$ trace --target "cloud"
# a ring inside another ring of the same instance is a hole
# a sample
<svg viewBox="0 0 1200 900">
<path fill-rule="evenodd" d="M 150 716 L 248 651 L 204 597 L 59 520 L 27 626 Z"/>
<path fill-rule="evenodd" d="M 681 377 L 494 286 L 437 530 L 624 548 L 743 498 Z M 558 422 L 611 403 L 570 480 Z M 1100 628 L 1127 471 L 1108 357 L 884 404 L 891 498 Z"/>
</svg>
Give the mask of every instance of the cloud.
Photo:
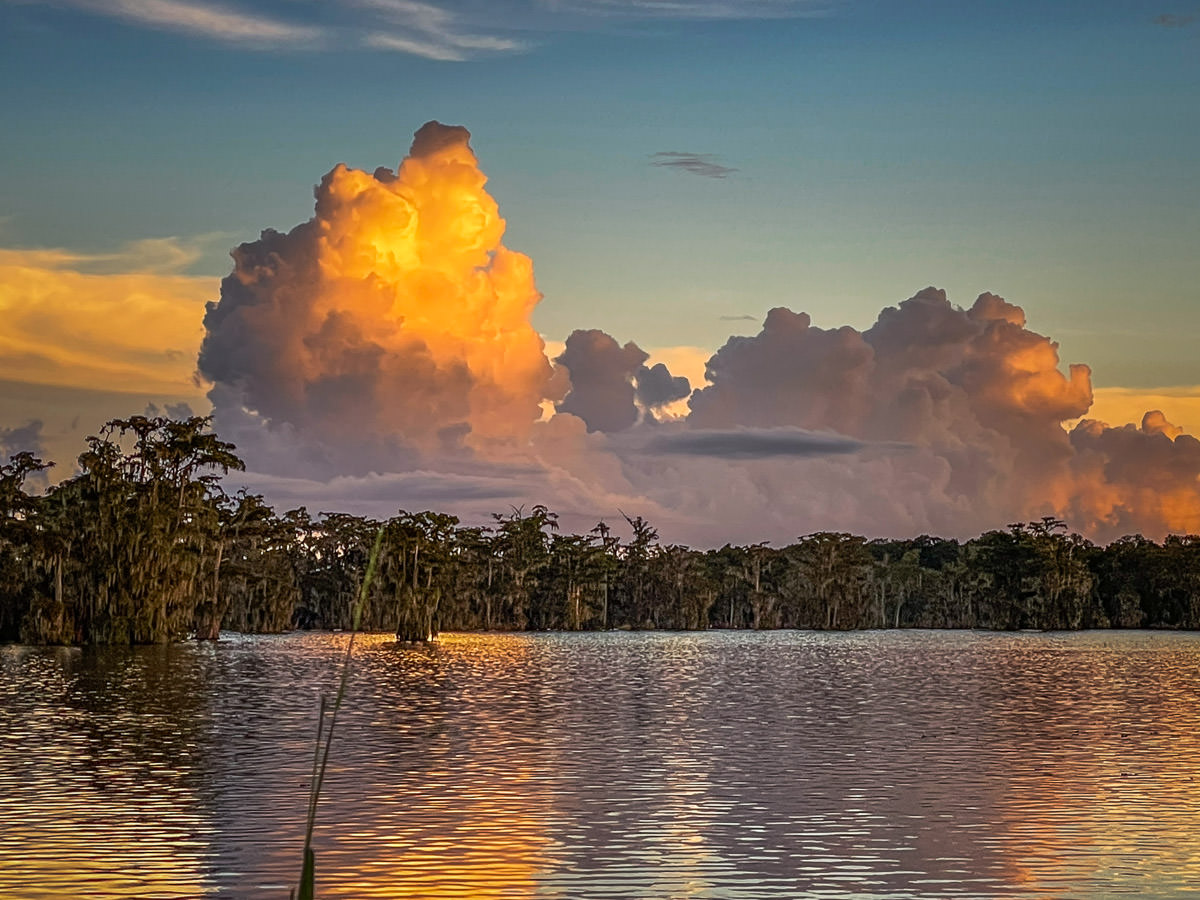
<svg viewBox="0 0 1200 900">
<path fill-rule="evenodd" d="M 289 508 L 305 506 L 315 510 L 339 511 L 350 505 L 361 510 L 364 502 L 376 505 L 382 515 L 390 515 L 400 508 L 425 508 L 430 505 L 455 506 L 465 501 L 487 501 L 484 508 L 490 511 L 498 502 L 502 505 L 519 496 L 514 490 L 512 478 L 499 471 L 491 476 L 451 473 L 423 470 L 398 473 L 370 473 L 360 477 L 336 476 L 327 480 L 282 477 L 253 472 L 231 476 L 245 487 L 256 492 L 267 492 L 279 503 Z"/>
<path fill-rule="evenodd" d="M 637 18 L 705 20 L 774 19 L 819 16 L 827 13 L 832 4 L 802 0 L 544 0 L 550 7 L 558 11 L 572 11 L 594 16 Z"/>
<path fill-rule="evenodd" d="M 464 0 L 350 0 L 334 4 L 274 4 L 265 12 L 263 0 L 241 0 L 237 3 L 207 2 L 203 0 L 54 0 L 46 5 L 101 16 L 142 28 L 185 35 L 248 51 L 351 51 L 362 47 L 397 52 L 433 61 L 462 62 L 484 56 L 525 52 L 533 45 L 524 35 L 578 32 L 624 20 L 732 20 L 793 18 L 826 14 L 833 7 L 806 0 L 549 0 L 481 4 Z"/>
<path fill-rule="evenodd" d="M 142 26 L 181 33 L 231 44 L 264 47 L 273 47 L 314 45 L 322 37 L 322 30 L 315 27 L 290 23 L 258 14 L 240 11 L 232 7 L 181 0 L 74 0 L 73 5 L 82 10 L 111 17 Z"/>
<path fill-rule="evenodd" d="M 1200 385 L 1147 388 L 1094 387 L 1094 403 L 1087 413 L 1088 417 L 1117 425 L 1140 422 L 1146 410 L 1161 410 L 1188 433 L 1200 434 Z M 1071 421 L 1068 426 L 1072 427 L 1078 423 Z"/>
<path fill-rule="evenodd" d="M 111 254 L 78 254 L 59 249 L 0 249 L 0 310 L 5 326 L 0 335 L 0 380 L 105 390 L 176 395 L 200 395 L 194 383 L 195 357 L 204 331 L 200 321 L 205 301 L 216 293 L 217 279 L 171 274 L 195 258 L 189 244 L 171 238 L 137 242 Z"/>
<path fill-rule="evenodd" d="M 530 259 L 503 246 L 504 225 L 463 127 L 427 123 L 398 168 L 364 172 L 338 165 L 320 181 L 313 218 L 284 234 L 269 230 L 234 250 L 234 268 L 207 312 L 198 368 L 208 380 L 218 433 L 238 446 L 274 503 L 300 501 L 383 515 L 396 506 L 432 506 L 480 523 L 509 505 L 545 503 L 562 514 L 564 527 L 586 527 L 620 509 L 651 520 L 666 540 L 705 545 L 761 540 L 783 541 L 820 529 L 897 536 L 931 533 L 965 537 L 1015 521 L 1055 514 L 1097 540 L 1136 530 L 1157 538 L 1172 530 L 1200 529 L 1200 444 L 1155 411 L 1135 425 L 1111 427 L 1088 415 L 1094 401 L 1089 367 L 1061 364 L 1057 343 L 1029 327 L 1023 309 L 993 293 L 981 293 L 964 309 L 932 286 L 881 312 L 871 328 L 819 327 L 802 310 L 772 308 L 756 334 L 731 337 L 714 353 L 684 346 L 647 351 L 597 330 L 573 331 L 552 363 L 529 319 L 540 300 Z"/>
<path fill-rule="evenodd" d="M 782 456 L 796 457 L 823 456 L 858 452 L 868 446 L 862 442 L 844 436 L 826 432 L 817 432 L 796 428 L 737 428 L 728 430 L 693 429 L 654 436 L 645 445 L 646 450 L 652 452 L 701 456 L 730 460 L 759 459 Z"/>
<path fill-rule="evenodd" d="M 11 428 L 0 427 L 0 462 L 6 462 L 11 457 L 20 452 L 30 452 L 39 457 L 44 457 L 44 447 L 42 437 L 43 422 L 39 420 L 32 420 L 25 425 Z"/>
<path fill-rule="evenodd" d="M 369 34 L 363 39 L 366 45 L 377 49 L 392 50 L 442 61 L 464 61 L 479 51 L 496 53 L 515 52 L 527 49 L 527 43 L 509 38 L 473 33 L 460 27 L 458 16 L 448 9 L 415 0 L 356 0 L 357 5 L 374 12 L 388 22 L 390 29 L 400 28 L 402 32 L 378 31 Z"/>
<path fill-rule="evenodd" d="M 662 151 L 651 155 L 651 166 L 668 168 L 708 178 L 723 179 L 740 170 L 722 165 L 714 161 L 717 157 L 710 154 L 702 154 L 674 151 Z"/>
<path fill-rule="evenodd" d="M 622 347 L 610 336 L 599 330 L 577 330 L 566 339 L 564 352 L 554 360 L 570 373 L 571 388 L 562 402 L 557 405 L 558 412 L 576 415 L 586 423 L 589 431 L 620 431 L 635 424 L 639 416 L 633 379 L 649 356 L 631 341 Z"/>
<path fill-rule="evenodd" d="M 1087 418 L 1074 427 L 1069 436 L 1075 455 L 1072 466 L 1076 485 L 1064 514 L 1076 528 L 1111 539 L 1136 532 L 1157 536 L 1168 532 L 1200 534 L 1200 505 L 1196 480 L 1200 474 L 1200 442 L 1171 424 L 1159 410 L 1147 411 L 1140 425 L 1109 426 Z"/>
<path fill-rule="evenodd" d="M 622 346 L 602 330 L 576 330 L 569 336 L 555 362 L 566 369 L 570 376 L 571 387 L 563 401 L 555 406 L 558 412 L 577 416 L 585 422 L 589 431 L 617 432 L 629 428 L 640 421 L 656 421 L 655 413 L 688 396 L 691 390 L 688 378 L 673 375 L 665 363 L 658 362 L 651 366 L 645 365 L 650 355 L 631 341 Z"/>
<path fill-rule="evenodd" d="M 653 410 L 668 406 L 676 401 L 687 399 L 691 392 L 690 380 L 686 377 L 673 375 L 664 363 L 659 362 L 649 367 L 642 365 L 638 370 L 635 378 L 636 398 L 644 409 Z"/>
<path fill-rule="evenodd" d="M 383 168 L 372 174 L 337 165 L 317 188 L 315 217 L 286 234 L 270 231 L 234 250 L 235 272 L 222 282 L 220 300 L 208 307 L 198 368 L 215 385 L 210 393 L 218 428 L 232 428 L 234 441 L 255 441 L 254 435 L 298 444 L 308 462 L 327 471 L 365 471 L 415 467 L 424 458 L 450 456 L 504 456 L 525 442 L 545 400 L 561 399 L 565 387 L 551 366 L 528 318 L 541 297 L 535 285 L 531 260 L 501 244 L 505 226 L 462 127 L 429 122 L 416 133 L 410 153 L 395 173 Z"/>
<path fill-rule="evenodd" d="M 395 51 L 438 61 L 454 62 L 467 60 L 468 56 L 461 49 L 438 42 L 378 32 L 367 35 L 363 40 L 366 46 L 376 49 Z"/>
<path fill-rule="evenodd" d="M 1162 27 L 1171 28 L 1181 28 L 1186 27 L 1192 24 L 1197 20 L 1197 16 L 1193 14 L 1159 14 L 1152 20 L 1154 24 Z"/>
</svg>

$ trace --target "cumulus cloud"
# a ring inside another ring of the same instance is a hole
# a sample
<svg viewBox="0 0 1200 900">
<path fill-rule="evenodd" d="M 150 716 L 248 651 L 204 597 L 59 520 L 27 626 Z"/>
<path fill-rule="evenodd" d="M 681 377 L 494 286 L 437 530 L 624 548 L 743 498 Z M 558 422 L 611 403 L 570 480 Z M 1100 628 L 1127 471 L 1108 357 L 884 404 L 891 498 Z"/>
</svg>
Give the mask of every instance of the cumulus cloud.
<svg viewBox="0 0 1200 900">
<path fill-rule="evenodd" d="M 570 413 L 584 420 L 589 431 L 619 431 L 634 425 L 638 418 L 633 378 L 649 355 L 631 341 L 622 347 L 610 336 L 600 330 L 577 330 L 566 339 L 564 352 L 554 360 L 566 368 L 570 375 L 571 389 L 557 409 L 561 413 Z"/>
<path fill-rule="evenodd" d="M 952 305 L 941 291 L 929 288 L 895 307 L 884 308 L 875 324 L 863 333 L 847 326 L 827 330 L 812 326 L 809 316 L 779 307 L 769 312 L 759 335 L 733 338 L 708 362 L 708 386 L 692 394 L 690 424 L 708 428 L 789 426 L 833 432 L 860 440 L 911 445 L 915 451 L 892 466 L 918 466 L 936 481 L 929 496 L 941 496 L 953 517 L 985 528 L 988 521 L 1008 521 L 1061 500 L 1061 468 L 1072 453 L 1061 421 L 1084 414 L 1091 400 L 1088 368 L 1072 365 L 1066 377 L 1058 369 L 1057 344 L 1025 327 L 1023 311 L 992 294 L 982 294 L 968 310 Z"/>
<path fill-rule="evenodd" d="M 651 366 L 640 365 L 636 377 L 636 395 L 639 402 L 646 410 L 651 411 L 665 407 L 679 400 L 687 399 L 691 392 L 691 386 L 688 377 L 673 375 L 665 363 L 659 362 Z"/>
<path fill-rule="evenodd" d="M 539 299 L 530 259 L 500 243 L 506 226 L 485 186 L 465 128 L 430 122 L 417 131 L 410 153 L 395 173 L 383 168 L 372 174 L 338 165 L 318 185 L 314 218 L 285 234 L 269 230 L 234 251 L 235 271 L 222 282 L 220 300 L 209 305 L 198 367 L 215 386 L 210 394 L 218 427 L 232 426 L 245 441 L 256 430 L 308 443 L 309 459 L 361 471 L 413 466 L 426 456 L 466 454 L 503 455 L 527 441 L 544 399 L 560 399 L 563 390 L 528 319 Z"/>
<path fill-rule="evenodd" d="M 676 151 L 662 151 L 651 155 L 651 166 L 666 168 L 708 178 L 723 179 L 737 172 L 738 169 L 720 164 L 713 155 Z"/>
<path fill-rule="evenodd" d="M 428 123 L 397 171 L 334 168 L 317 187 L 314 217 L 286 234 L 270 231 L 234 250 L 234 270 L 207 311 L 200 361 L 220 434 L 238 444 L 272 499 L 387 513 L 387 506 L 437 506 L 476 522 L 509 505 L 545 503 L 562 513 L 564 526 L 585 528 L 620 509 L 651 519 L 665 539 L 703 544 L 760 540 L 786 541 L 816 530 L 843 530 L 883 536 L 928 533 L 963 536 L 1042 515 L 1057 515 L 1098 540 L 1137 530 L 1158 538 L 1170 530 L 1200 529 L 1200 444 L 1155 411 L 1130 426 L 1110 427 L 1087 415 L 1094 399 L 1087 365 L 1061 365 L 1057 343 L 1029 327 L 1023 309 L 990 292 L 963 308 L 932 287 L 882 311 L 870 329 L 817 327 L 805 312 L 771 309 L 757 334 L 731 338 L 713 354 L 682 346 L 649 352 L 597 330 L 573 331 L 552 363 L 529 318 L 539 300 L 530 259 L 503 246 L 504 225 L 463 128 Z M 681 415 L 658 414 L 687 398 Z"/>
<path fill-rule="evenodd" d="M 1171 419 L 1177 422 L 1184 432 L 1195 434 L 1200 433 L 1200 385 L 1185 385 L 1166 388 L 1148 388 L 1095 387 L 1093 391 L 1093 403 L 1087 413 L 1087 417 L 1110 423 L 1139 423 L 1147 410 L 1169 411 Z M 1071 422 L 1069 427 L 1073 427 L 1077 422 Z"/>
<path fill-rule="evenodd" d="M 1172 425 L 1159 410 L 1147 411 L 1140 425 L 1128 424 L 1113 428 L 1095 420 L 1082 420 L 1069 434 L 1075 455 L 1072 468 L 1076 487 L 1063 514 L 1077 527 L 1095 535 L 1116 536 L 1138 532 L 1155 535 L 1171 532 L 1200 533 L 1200 442 Z"/>
<path fill-rule="evenodd" d="M 656 421 L 655 413 L 689 396 L 691 390 L 688 378 L 673 375 L 665 363 L 659 362 L 646 367 L 650 355 L 631 341 L 622 346 L 608 334 L 595 329 L 574 331 L 568 338 L 561 353 L 554 360 L 570 374 L 571 389 L 556 411 L 577 416 L 586 423 L 589 431 L 617 432 L 628 428 L 640 421 Z"/>
</svg>

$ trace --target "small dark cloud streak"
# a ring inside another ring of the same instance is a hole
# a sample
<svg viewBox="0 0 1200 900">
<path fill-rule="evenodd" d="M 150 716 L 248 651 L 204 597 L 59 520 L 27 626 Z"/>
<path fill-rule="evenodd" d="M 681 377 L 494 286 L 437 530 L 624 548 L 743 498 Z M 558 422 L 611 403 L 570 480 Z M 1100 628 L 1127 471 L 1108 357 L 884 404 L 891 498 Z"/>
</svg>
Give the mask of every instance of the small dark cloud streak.
<svg viewBox="0 0 1200 900">
<path fill-rule="evenodd" d="M 739 171 L 737 168 L 726 166 L 716 162 L 717 157 L 711 154 L 674 151 L 662 151 L 651 155 L 651 166 L 668 168 L 708 178 L 723 179 Z"/>
<path fill-rule="evenodd" d="M 1163 14 L 1156 16 L 1153 20 L 1153 24 L 1167 28 L 1182 28 L 1190 25 L 1197 21 L 1197 15 L 1193 14 L 1187 14 L 1183 15 L 1175 14 Z"/>
<path fill-rule="evenodd" d="M 784 456 L 793 457 L 812 457 L 856 453 L 868 447 L 867 443 L 840 435 L 797 428 L 740 428 L 731 430 L 697 429 L 657 436 L 647 442 L 644 449 L 654 452 L 725 459 L 761 459 Z"/>
</svg>

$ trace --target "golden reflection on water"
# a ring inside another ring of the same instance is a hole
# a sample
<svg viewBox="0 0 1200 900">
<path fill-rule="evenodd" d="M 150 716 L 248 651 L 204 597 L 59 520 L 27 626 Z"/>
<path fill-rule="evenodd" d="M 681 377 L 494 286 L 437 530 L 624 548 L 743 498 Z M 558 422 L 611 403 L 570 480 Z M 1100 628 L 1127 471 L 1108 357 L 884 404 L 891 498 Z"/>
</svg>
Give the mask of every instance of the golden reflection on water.
<svg viewBox="0 0 1200 900">
<path fill-rule="evenodd" d="M 187 741 L 187 707 L 173 704 L 163 709 L 151 697 L 155 679 L 146 674 L 160 659 L 161 647 L 118 663 L 103 657 L 99 660 L 72 649 L 30 650 L 0 647 L 3 678 L 0 696 L 6 745 L 17 752 L 0 756 L 0 865 L 7 874 L 0 879 L 0 894 L 6 898 L 154 896 L 164 898 L 200 896 L 209 891 L 201 866 L 209 848 L 201 835 L 212 830 L 186 781 L 180 778 L 173 759 Z M 39 693 L 14 690 L 21 682 L 8 677 L 14 666 L 34 675 Z M 119 708 L 90 705 L 96 692 L 120 696 Z"/>
<path fill-rule="evenodd" d="M 506 697 L 512 673 L 534 671 L 530 640 L 515 636 L 481 650 L 476 639 L 448 634 L 434 647 L 426 650 L 399 648 L 384 638 L 367 638 L 366 658 L 356 664 L 386 685 L 399 676 L 428 683 L 421 693 L 440 697 L 438 705 L 421 710 L 430 740 L 429 752 L 417 754 L 416 780 L 372 794 L 361 813 L 361 830 L 342 833 L 334 810 L 322 817 L 321 827 L 338 835 L 332 844 L 318 850 L 319 894 L 324 897 L 451 898 L 486 900 L 533 897 L 538 892 L 538 876 L 554 843 L 547 833 L 547 820 L 553 816 L 553 796 L 539 776 L 555 762 L 552 752 L 539 739 L 539 723 L 523 697 Z M 466 659 L 470 678 L 460 686 L 445 681 L 444 661 L 447 654 Z M 386 735 L 402 722 L 377 718 L 373 722 L 386 748 Z M 504 748 L 503 766 L 494 764 L 496 748 Z M 366 860 L 359 850 L 365 841 L 372 849 Z"/>
<path fill-rule="evenodd" d="M 1097 634 L 1071 637 L 1065 654 L 1048 655 L 1044 646 L 1009 647 L 1003 657 L 1012 682 L 1027 686 L 1020 708 L 1010 702 L 998 705 L 997 716 L 1012 746 L 1009 789 L 996 807 L 1004 829 L 1009 881 L 1046 897 L 1088 897 L 1106 894 L 1114 883 L 1127 885 L 1124 891 L 1172 897 L 1200 887 L 1200 818 L 1198 812 L 1200 761 L 1200 676 L 1195 635 L 1164 635 L 1155 651 L 1135 634 L 1128 640 Z"/>
<path fill-rule="evenodd" d="M 448 635 L 434 648 L 406 649 L 379 635 L 362 639 L 316 823 L 317 883 L 320 897 L 788 900 L 797 897 L 1096 897 L 1131 892 L 1180 896 L 1200 883 L 1200 636 L 1159 634 L 1005 635 L 912 632 L 851 634 Z M 297 635 L 230 639 L 218 645 L 97 652 L 0 647 L 0 898 L 287 897 L 298 866 L 318 696 L 335 684 L 346 635 Z"/>
</svg>

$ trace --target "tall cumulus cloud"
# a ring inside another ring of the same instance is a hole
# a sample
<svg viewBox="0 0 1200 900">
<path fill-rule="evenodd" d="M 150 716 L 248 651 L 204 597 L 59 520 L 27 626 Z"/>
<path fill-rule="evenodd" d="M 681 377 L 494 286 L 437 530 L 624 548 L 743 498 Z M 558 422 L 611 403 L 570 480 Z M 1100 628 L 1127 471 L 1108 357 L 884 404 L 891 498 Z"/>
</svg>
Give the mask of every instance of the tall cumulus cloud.
<svg viewBox="0 0 1200 900">
<path fill-rule="evenodd" d="M 448 454 L 493 453 L 526 442 L 543 400 L 562 396 L 554 372 L 529 318 L 539 300 L 530 259 L 503 246 L 504 225 L 470 145 L 467 129 L 430 122 L 417 132 L 410 153 L 395 173 L 385 167 L 369 173 L 338 165 L 318 184 L 314 218 L 284 234 L 271 230 L 234 250 L 234 272 L 222 282 L 220 300 L 208 306 L 199 372 L 214 383 L 211 396 L 217 426 L 233 426 L 235 438 L 257 444 L 266 434 L 302 445 L 309 460 L 326 464 L 328 472 L 382 470 Z"/>
<path fill-rule="evenodd" d="M 1152 410 L 1139 425 L 1112 427 L 1085 417 L 1094 399 L 1087 365 L 1061 366 L 1056 342 L 1028 328 L 1023 309 L 987 292 L 963 309 L 933 287 L 885 309 L 869 329 L 816 327 L 805 312 L 773 308 L 756 335 L 731 337 L 707 362 L 705 384 L 694 389 L 639 347 L 597 330 L 576 330 L 552 362 L 529 319 L 539 299 L 530 259 L 503 246 L 504 226 L 463 128 L 428 123 L 397 170 L 358 171 L 339 164 L 317 186 L 315 216 L 286 234 L 270 231 L 234 251 L 234 270 L 207 311 L 199 369 L 210 382 L 217 429 L 241 446 L 268 494 L 271 472 L 289 476 L 286 495 L 300 498 L 307 484 L 327 505 L 333 476 L 352 497 L 346 478 L 369 477 L 374 503 L 409 503 L 419 477 L 421 502 L 477 518 L 483 504 L 542 502 L 561 510 L 569 527 L 630 509 L 653 520 L 665 538 L 701 544 L 768 539 L 782 542 L 815 530 L 849 530 L 872 535 L 969 534 L 1042 515 L 1057 515 L 1096 539 L 1200 529 L 1200 444 Z M 684 416 L 662 415 L 662 407 L 688 397 Z"/>
</svg>

